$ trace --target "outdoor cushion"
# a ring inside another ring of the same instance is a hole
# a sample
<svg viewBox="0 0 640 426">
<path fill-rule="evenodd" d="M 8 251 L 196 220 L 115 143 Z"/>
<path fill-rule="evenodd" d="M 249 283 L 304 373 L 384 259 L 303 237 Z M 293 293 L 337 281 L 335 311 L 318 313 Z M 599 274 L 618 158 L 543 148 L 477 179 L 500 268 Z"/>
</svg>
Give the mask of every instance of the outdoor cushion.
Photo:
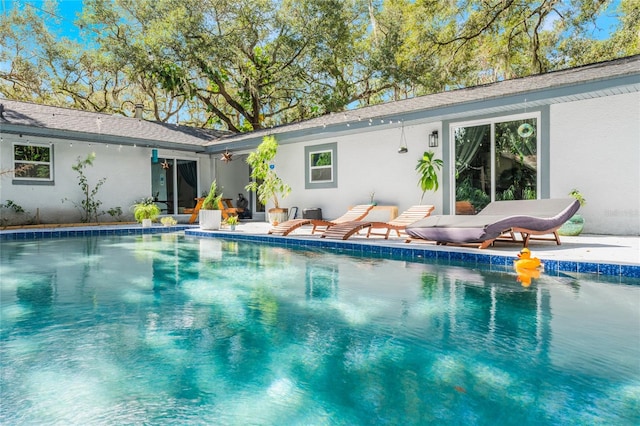
<svg viewBox="0 0 640 426">
<path fill-rule="evenodd" d="M 572 198 L 562 199 L 525 200 L 501 201 L 492 202 L 476 215 L 438 215 L 430 216 L 406 227 L 406 233 L 412 237 L 444 243 L 479 243 L 494 240 L 506 232 L 512 231 L 537 234 L 554 233 L 559 227 L 576 213 L 580 206 L 579 202 Z"/>
</svg>

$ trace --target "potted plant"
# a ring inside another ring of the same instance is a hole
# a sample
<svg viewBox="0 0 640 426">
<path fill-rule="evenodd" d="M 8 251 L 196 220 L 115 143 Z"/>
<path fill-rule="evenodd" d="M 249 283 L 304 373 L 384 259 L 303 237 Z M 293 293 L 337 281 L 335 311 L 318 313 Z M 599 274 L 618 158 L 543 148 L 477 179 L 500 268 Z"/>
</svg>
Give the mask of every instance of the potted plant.
<svg viewBox="0 0 640 426">
<path fill-rule="evenodd" d="M 279 207 L 279 197 L 283 199 L 291 192 L 290 186 L 284 183 L 276 174 L 272 161 L 275 157 L 277 151 L 278 145 L 274 136 L 265 136 L 260 144 L 254 152 L 250 153 L 246 161 L 251 166 L 251 177 L 253 181 L 245 187 L 246 190 L 256 192 L 257 196 L 259 202 L 266 206 L 267 202 L 272 201 L 275 206 L 268 210 L 269 217 L 269 221 L 275 225 L 280 222 L 285 221 L 288 217 L 288 209 Z"/>
<path fill-rule="evenodd" d="M 154 221 L 160 213 L 160 209 L 155 203 L 152 197 L 148 197 L 143 199 L 139 202 L 133 205 L 133 210 L 135 219 L 137 222 L 141 222 L 143 227 L 151 227 L 153 219 Z"/>
<path fill-rule="evenodd" d="M 234 215 L 230 216 L 225 220 L 225 223 L 229 226 L 231 231 L 235 231 L 236 227 L 239 222 L 238 216 L 232 216 Z"/>
<path fill-rule="evenodd" d="M 219 204 L 223 193 L 217 194 L 217 184 L 215 180 L 211 184 L 209 192 L 204 199 L 199 212 L 199 225 L 202 230 L 216 230 L 220 229 L 221 219 L 221 212 L 219 208 Z"/>
<path fill-rule="evenodd" d="M 422 190 L 422 194 L 420 200 L 420 204 L 422 204 L 423 198 L 426 192 L 430 190 L 437 191 L 439 187 L 438 178 L 438 171 L 443 167 L 443 160 L 433 158 L 435 154 L 433 151 L 425 151 L 421 159 L 418 160 L 418 164 L 416 166 L 416 170 L 419 174 L 419 179 L 418 184 Z"/>
<path fill-rule="evenodd" d="M 168 216 L 160 219 L 161 224 L 168 227 L 169 226 L 173 226 L 177 224 L 177 220 L 170 216 Z"/>
<path fill-rule="evenodd" d="M 583 230 L 584 226 L 584 218 L 579 214 L 575 214 L 564 224 L 558 229 L 558 234 L 564 236 L 576 236 L 580 234 Z M 585 205 L 586 201 L 580 191 L 574 188 L 568 195 L 574 198 L 579 202 L 581 207 Z"/>
</svg>

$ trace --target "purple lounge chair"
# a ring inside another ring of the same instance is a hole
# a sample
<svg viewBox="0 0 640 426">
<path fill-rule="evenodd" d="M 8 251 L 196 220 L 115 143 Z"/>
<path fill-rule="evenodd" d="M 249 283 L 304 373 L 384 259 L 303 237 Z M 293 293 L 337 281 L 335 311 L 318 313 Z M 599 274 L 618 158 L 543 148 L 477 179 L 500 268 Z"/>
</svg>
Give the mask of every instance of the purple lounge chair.
<svg viewBox="0 0 640 426">
<path fill-rule="evenodd" d="M 414 239 L 430 240 L 442 244 L 452 243 L 457 244 L 479 244 L 479 248 L 486 248 L 498 239 L 522 243 L 525 248 L 531 239 L 555 241 L 559 246 L 560 240 L 556 230 L 574 215 L 578 210 L 580 206 L 579 202 L 573 198 L 558 199 L 524 200 L 502 201 L 492 202 L 476 215 L 440 215 L 430 216 L 406 227 L 406 233 L 411 237 L 408 242 Z M 553 234 L 553 238 L 531 237 L 545 234 Z M 516 238 L 516 232 L 523 236 L 521 241 Z"/>
</svg>

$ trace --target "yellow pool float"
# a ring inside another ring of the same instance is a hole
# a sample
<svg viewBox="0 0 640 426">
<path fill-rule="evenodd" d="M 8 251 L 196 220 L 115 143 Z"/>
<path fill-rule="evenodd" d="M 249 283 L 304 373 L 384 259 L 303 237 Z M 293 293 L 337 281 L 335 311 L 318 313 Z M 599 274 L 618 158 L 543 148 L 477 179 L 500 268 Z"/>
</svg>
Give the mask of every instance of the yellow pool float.
<svg viewBox="0 0 640 426">
<path fill-rule="evenodd" d="M 531 258 L 531 251 L 527 248 L 523 248 L 517 255 L 518 259 L 514 261 L 514 267 L 517 269 L 536 269 L 541 266 L 541 261 L 536 257 Z"/>
<path fill-rule="evenodd" d="M 534 278 L 536 279 L 540 277 L 540 270 L 538 269 L 541 265 L 541 260 L 535 257 L 531 257 L 530 249 L 524 248 L 517 254 L 518 259 L 514 261 L 514 268 L 517 274 L 517 279 L 524 287 L 528 287 Z"/>
</svg>

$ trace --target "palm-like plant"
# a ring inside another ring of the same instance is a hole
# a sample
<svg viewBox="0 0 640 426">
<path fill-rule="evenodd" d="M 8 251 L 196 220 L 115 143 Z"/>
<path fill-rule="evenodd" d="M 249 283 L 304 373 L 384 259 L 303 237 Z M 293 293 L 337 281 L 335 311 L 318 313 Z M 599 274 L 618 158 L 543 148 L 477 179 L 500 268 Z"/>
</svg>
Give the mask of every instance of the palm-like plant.
<svg viewBox="0 0 640 426">
<path fill-rule="evenodd" d="M 438 176 L 438 171 L 440 171 L 443 165 L 443 161 L 440 159 L 434 159 L 435 152 L 430 151 L 425 151 L 421 159 L 419 159 L 416 168 L 420 176 L 418 183 L 422 191 L 422 194 L 419 202 L 422 203 L 425 193 L 430 190 L 437 191 L 439 187 Z"/>
<path fill-rule="evenodd" d="M 254 152 L 250 153 L 246 161 L 251 167 L 251 176 L 254 180 L 244 188 L 250 191 L 255 191 L 259 202 L 266 205 L 269 200 L 272 200 L 276 209 L 280 209 L 279 202 L 279 195 L 283 200 L 291 191 L 290 186 L 284 183 L 271 166 L 271 162 L 275 157 L 278 146 L 276 139 L 272 136 L 265 136 L 262 142 Z"/>
<path fill-rule="evenodd" d="M 203 210 L 219 210 L 219 203 L 222 198 L 223 194 L 217 194 L 217 182 L 214 180 L 211 185 L 209 192 L 203 201 L 201 208 Z"/>
</svg>

